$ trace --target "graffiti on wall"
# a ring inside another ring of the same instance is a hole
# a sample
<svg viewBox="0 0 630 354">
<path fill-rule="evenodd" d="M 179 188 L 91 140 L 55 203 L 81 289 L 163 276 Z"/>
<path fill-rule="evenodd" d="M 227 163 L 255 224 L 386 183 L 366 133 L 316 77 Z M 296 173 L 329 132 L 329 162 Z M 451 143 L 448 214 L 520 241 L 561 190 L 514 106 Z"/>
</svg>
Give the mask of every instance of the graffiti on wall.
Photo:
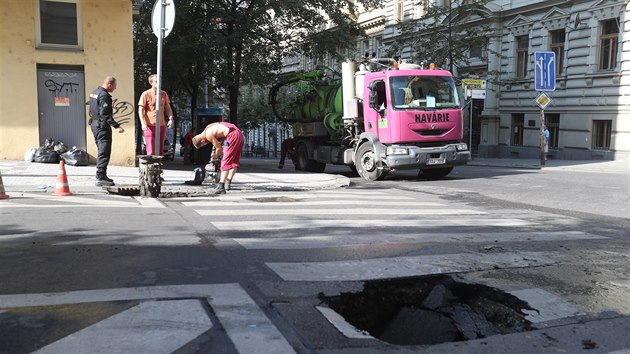
<svg viewBox="0 0 630 354">
<path fill-rule="evenodd" d="M 54 95 L 57 96 L 61 93 L 74 93 L 78 91 L 79 84 L 71 82 L 59 82 L 51 79 L 47 79 L 44 83 L 45 87 Z"/>
</svg>

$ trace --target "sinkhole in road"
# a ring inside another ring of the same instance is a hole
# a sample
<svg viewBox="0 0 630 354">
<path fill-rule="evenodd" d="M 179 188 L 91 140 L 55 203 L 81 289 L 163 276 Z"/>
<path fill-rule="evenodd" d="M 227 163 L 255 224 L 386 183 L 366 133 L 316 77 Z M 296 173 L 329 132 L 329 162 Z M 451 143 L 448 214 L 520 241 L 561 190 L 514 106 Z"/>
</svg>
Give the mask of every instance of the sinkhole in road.
<svg viewBox="0 0 630 354">
<path fill-rule="evenodd" d="M 461 282 L 445 275 L 389 280 L 368 281 L 361 292 L 340 294 L 335 296 L 320 295 L 320 299 L 357 329 L 367 332 L 372 336 L 388 343 L 399 345 L 431 345 L 440 343 L 462 341 L 488 337 L 494 335 L 528 331 L 533 329 L 522 310 L 534 310 L 527 303 L 508 293 L 484 285 Z"/>
</svg>

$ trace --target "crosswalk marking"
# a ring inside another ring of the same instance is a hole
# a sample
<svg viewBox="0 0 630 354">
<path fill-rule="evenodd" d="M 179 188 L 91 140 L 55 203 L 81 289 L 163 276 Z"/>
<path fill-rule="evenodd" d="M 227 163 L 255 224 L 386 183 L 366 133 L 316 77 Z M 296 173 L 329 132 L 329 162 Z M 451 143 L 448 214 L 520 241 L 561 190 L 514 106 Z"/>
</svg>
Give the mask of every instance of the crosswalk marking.
<svg viewBox="0 0 630 354">
<path fill-rule="evenodd" d="M 238 283 L 202 284 L 89 290 L 55 293 L 0 295 L 0 308 L 13 308 L 62 305 L 96 302 L 140 300 L 144 302 L 134 308 L 99 322 L 60 341 L 42 349 L 42 353 L 79 353 L 90 347 L 93 340 L 107 345 L 107 340 L 93 339 L 100 334 L 109 338 L 109 342 L 119 341 L 129 346 L 100 351 L 110 353 L 168 353 L 173 352 L 147 346 L 143 351 L 144 342 L 169 333 L 173 345 L 180 347 L 207 330 L 212 326 L 201 304 L 202 299 L 208 302 L 239 353 L 294 353 L 293 349 L 279 331 Z M 82 347 L 72 347 L 76 341 L 83 343 Z M 69 350 L 55 350 L 58 348 L 69 348 Z M 149 330 L 151 338 L 145 337 Z M 122 327 L 123 333 L 117 331 Z M 169 346 L 163 343 L 165 348 Z"/>
<path fill-rule="evenodd" d="M 458 217 L 446 220 L 442 218 L 436 219 L 410 219 L 402 220 L 378 219 L 303 219 L 298 222 L 290 220 L 261 220 L 254 222 L 248 221 L 244 222 L 230 221 L 215 221 L 211 224 L 220 230 L 260 231 L 267 230 L 307 229 L 333 227 L 338 228 L 373 228 L 382 227 L 385 225 L 394 225 L 397 227 L 415 227 L 419 228 L 440 227 L 447 225 L 451 227 L 458 226 L 489 226 L 506 227 L 527 226 L 533 223 L 524 220 L 507 218 L 503 219 L 491 218 L 487 219 Z"/>
<path fill-rule="evenodd" d="M 268 319 L 251 297 L 237 284 L 227 284 L 213 293 L 207 300 L 239 353 L 273 354 L 278 353 L 295 353 L 293 349 L 274 325 Z"/>
<path fill-rule="evenodd" d="M 580 310 L 576 305 L 567 302 L 558 296 L 539 288 L 535 288 L 531 289 L 526 289 L 509 291 L 511 294 L 527 302 L 535 311 L 525 309 L 521 310 L 526 314 L 526 319 L 533 323 L 541 323 L 545 322 L 573 316 L 579 314 Z"/>
<path fill-rule="evenodd" d="M 582 240 L 586 239 L 599 240 L 609 239 L 606 237 L 578 231 L 560 231 L 556 232 L 502 232 L 480 233 L 395 233 L 374 232 L 363 234 L 332 234 L 310 233 L 306 236 L 286 237 L 275 237 L 263 238 L 259 237 L 245 238 L 231 238 L 246 249 L 254 250 L 259 249 L 282 249 L 286 250 L 291 249 L 332 248 L 343 246 L 389 244 L 436 242 L 506 242 L 535 241 Z"/>
<path fill-rule="evenodd" d="M 78 195 L 60 197 L 56 196 L 37 194 L 22 193 L 19 197 L 12 198 L 3 203 L 3 207 L 18 208 L 88 208 L 92 207 L 105 208 L 139 207 L 154 208 L 165 208 L 166 206 L 157 198 L 128 197 L 114 196 L 109 196 L 106 198 L 90 198 L 90 195 L 76 196 Z M 25 202 L 30 200 L 37 201 L 36 204 Z"/>
<path fill-rule="evenodd" d="M 34 352 L 36 354 L 82 353 L 89 349 L 90 353 L 125 353 L 170 354 L 213 327 L 199 300 L 174 300 L 170 301 L 149 301 L 141 303 L 137 306 L 117 314 L 63 338 Z"/>
<path fill-rule="evenodd" d="M 360 204 L 354 200 L 312 200 L 306 199 L 304 200 L 297 200 L 289 202 L 285 200 L 258 202 L 236 200 L 212 201 L 208 201 L 182 202 L 183 205 L 190 207 L 219 207 L 223 208 L 232 207 L 250 207 L 255 206 L 259 207 L 276 206 L 285 206 L 290 208 L 329 205 L 341 206 L 342 205 L 355 205 Z M 436 207 L 445 206 L 445 203 L 412 201 L 406 201 L 391 200 L 387 201 L 380 201 L 374 205 L 380 207 L 403 207 L 407 206 L 424 207 Z"/>
<path fill-rule="evenodd" d="M 400 209 L 370 208 L 350 208 L 342 210 L 331 208 L 308 208 L 309 215 L 338 215 L 342 213 L 346 215 L 417 215 L 482 215 L 488 213 L 469 209 L 414 209 L 410 208 Z M 305 210 L 299 209 L 285 209 L 266 208 L 262 209 L 242 209 L 234 210 L 226 209 L 204 210 L 197 210 L 199 215 L 228 216 L 232 216 L 237 212 L 240 216 L 287 215 L 303 215 Z"/>
<path fill-rule="evenodd" d="M 489 254 L 467 253 L 431 255 L 374 259 L 321 262 L 270 262 L 264 263 L 283 279 L 287 281 L 358 281 L 417 276 L 435 274 L 439 274 L 502 268 L 527 267 L 549 265 L 559 263 L 563 258 L 559 252 L 505 252 L 503 253 Z"/>
</svg>

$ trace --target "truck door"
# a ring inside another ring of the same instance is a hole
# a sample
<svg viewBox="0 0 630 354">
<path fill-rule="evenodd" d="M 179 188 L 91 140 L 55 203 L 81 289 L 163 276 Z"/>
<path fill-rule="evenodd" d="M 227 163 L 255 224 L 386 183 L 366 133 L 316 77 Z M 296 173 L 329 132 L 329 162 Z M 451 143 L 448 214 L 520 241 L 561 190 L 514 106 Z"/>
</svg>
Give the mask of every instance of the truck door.
<svg viewBox="0 0 630 354">
<path fill-rule="evenodd" d="M 369 91 L 370 109 L 364 110 L 365 126 L 366 132 L 373 132 L 381 141 L 390 139 L 390 129 L 388 121 L 388 110 L 390 109 L 388 104 L 385 81 L 381 80 L 374 80 L 369 85 Z"/>
</svg>

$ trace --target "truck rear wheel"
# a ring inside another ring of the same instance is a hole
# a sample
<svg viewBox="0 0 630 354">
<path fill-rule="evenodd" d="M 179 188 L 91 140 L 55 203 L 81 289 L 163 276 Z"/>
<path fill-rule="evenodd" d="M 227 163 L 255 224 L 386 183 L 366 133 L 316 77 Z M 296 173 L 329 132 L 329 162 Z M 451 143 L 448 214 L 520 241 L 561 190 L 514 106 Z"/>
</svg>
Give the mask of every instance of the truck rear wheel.
<svg viewBox="0 0 630 354">
<path fill-rule="evenodd" d="M 378 168 L 378 163 L 374 149 L 371 143 L 363 143 L 358 149 L 355 158 L 355 165 L 357 172 L 362 178 L 366 180 L 371 181 L 381 180 L 387 175 L 388 171 L 382 168 Z"/>
<path fill-rule="evenodd" d="M 301 171 L 313 172 L 320 173 L 324 171 L 326 164 L 313 160 L 309 159 L 308 149 L 307 145 L 303 143 L 298 145 L 296 152 L 295 164 L 296 170 Z"/>
<path fill-rule="evenodd" d="M 422 169 L 418 172 L 418 177 L 422 178 L 431 179 L 437 179 L 442 178 L 449 174 L 453 169 L 453 167 L 444 167 L 444 168 Z"/>
</svg>

